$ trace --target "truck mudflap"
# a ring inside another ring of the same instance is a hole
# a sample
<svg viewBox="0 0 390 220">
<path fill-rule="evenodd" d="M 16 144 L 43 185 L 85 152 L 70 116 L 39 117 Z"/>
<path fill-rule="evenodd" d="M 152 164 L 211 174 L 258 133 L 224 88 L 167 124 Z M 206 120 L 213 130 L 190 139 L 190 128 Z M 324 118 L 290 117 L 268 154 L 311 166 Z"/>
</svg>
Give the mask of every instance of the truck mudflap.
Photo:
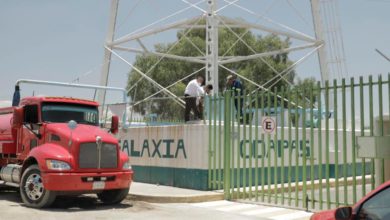
<svg viewBox="0 0 390 220">
<path fill-rule="evenodd" d="M 94 173 L 42 173 L 43 182 L 45 189 L 53 191 L 97 191 L 115 189 L 120 189 L 129 188 L 133 178 L 133 171 L 124 171 L 122 172 L 116 172 Z"/>
</svg>

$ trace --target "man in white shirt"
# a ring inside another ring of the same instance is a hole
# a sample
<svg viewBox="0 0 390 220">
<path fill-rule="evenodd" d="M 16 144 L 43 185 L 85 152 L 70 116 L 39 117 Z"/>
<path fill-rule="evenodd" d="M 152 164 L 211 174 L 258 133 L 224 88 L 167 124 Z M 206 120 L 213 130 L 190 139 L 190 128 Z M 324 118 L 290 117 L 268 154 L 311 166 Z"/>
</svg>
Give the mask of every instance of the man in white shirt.
<svg viewBox="0 0 390 220">
<path fill-rule="evenodd" d="M 190 116 L 191 110 L 194 112 L 195 118 L 196 119 L 200 118 L 200 114 L 197 107 L 196 103 L 197 97 L 204 95 L 204 91 L 201 87 L 204 81 L 204 77 L 200 75 L 195 79 L 191 80 L 186 87 L 184 97 L 185 95 L 185 113 L 184 117 L 185 121 L 186 122 L 190 120 Z"/>
</svg>

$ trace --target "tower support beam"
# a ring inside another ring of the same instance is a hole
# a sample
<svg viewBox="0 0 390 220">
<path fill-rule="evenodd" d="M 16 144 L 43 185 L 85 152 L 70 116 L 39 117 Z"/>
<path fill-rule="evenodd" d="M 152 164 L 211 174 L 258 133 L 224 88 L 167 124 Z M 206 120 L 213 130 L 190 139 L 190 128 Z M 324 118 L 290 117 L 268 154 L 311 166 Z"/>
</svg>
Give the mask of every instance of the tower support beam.
<svg viewBox="0 0 390 220">
<path fill-rule="evenodd" d="M 208 8 L 206 19 L 206 77 L 206 83 L 213 85 L 213 91 L 218 93 L 219 89 L 219 85 L 218 64 L 218 58 L 219 60 L 218 53 L 218 20 L 216 17 L 216 10 L 217 6 L 216 4 L 216 0 L 207 0 Z"/>
<path fill-rule="evenodd" d="M 316 39 L 319 41 L 325 42 L 324 36 L 324 32 L 321 17 L 319 0 L 311 0 L 311 7 L 313 20 Z M 321 76 L 321 80 L 324 85 L 325 81 L 329 80 L 329 75 L 327 63 L 327 59 L 326 48 L 324 44 L 323 46 L 318 49 L 318 56 L 320 67 Z"/>
<path fill-rule="evenodd" d="M 109 25 L 106 38 L 105 47 L 103 48 L 107 47 L 111 49 L 111 45 L 114 38 L 116 22 L 119 0 L 111 0 L 111 9 L 109 21 Z M 108 82 L 110 65 L 111 59 L 111 51 L 105 49 L 104 53 L 104 57 L 102 69 L 100 82 L 100 86 L 107 86 Z M 98 100 L 101 105 L 104 106 L 105 102 L 106 92 L 105 90 L 99 90 L 98 93 Z M 100 118 L 102 118 L 103 112 L 101 109 L 100 114 Z"/>
</svg>

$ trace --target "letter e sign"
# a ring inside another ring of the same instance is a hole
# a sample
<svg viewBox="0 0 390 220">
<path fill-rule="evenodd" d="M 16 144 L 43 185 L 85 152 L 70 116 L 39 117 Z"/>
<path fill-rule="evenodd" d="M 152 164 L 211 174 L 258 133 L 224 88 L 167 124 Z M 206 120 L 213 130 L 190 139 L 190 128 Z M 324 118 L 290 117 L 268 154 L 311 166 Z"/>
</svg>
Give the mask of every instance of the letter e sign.
<svg viewBox="0 0 390 220">
<path fill-rule="evenodd" d="M 269 134 L 273 134 L 275 132 L 276 126 L 276 119 L 272 117 L 263 117 L 262 120 L 262 127 L 263 133 Z"/>
</svg>

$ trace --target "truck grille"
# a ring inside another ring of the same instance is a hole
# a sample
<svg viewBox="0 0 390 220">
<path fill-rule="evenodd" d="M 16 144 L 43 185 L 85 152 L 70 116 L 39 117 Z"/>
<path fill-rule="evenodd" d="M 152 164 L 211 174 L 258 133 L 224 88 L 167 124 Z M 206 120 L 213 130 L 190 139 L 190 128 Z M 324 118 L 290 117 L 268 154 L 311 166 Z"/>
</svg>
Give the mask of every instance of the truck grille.
<svg viewBox="0 0 390 220">
<path fill-rule="evenodd" d="M 117 149 L 116 145 L 107 143 L 103 143 L 101 144 L 101 148 L 99 151 L 97 144 L 95 143 L 85 143 L 80 145 L 79 156 L 79 168 L 117 168 L 117 164 L 118 158 L 117 153 Z M 100 165 L 99 162 L 99 157 L 100 159 Z"/>
</svg>

